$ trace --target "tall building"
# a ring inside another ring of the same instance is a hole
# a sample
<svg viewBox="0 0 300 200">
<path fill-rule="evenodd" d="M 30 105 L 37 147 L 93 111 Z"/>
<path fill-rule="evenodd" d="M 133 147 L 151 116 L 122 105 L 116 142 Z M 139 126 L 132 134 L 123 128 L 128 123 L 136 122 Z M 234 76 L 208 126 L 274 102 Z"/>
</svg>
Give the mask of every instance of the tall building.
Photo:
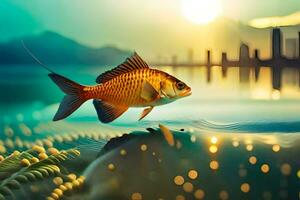
<svg viewBox="0 0 300 200">
<path fill-rule="evenodd" d="M 280 29 L 278 28 L 274 28 L 272 32 L 272 54 L 273 58 L 280 58 L 282 54 L 281 49 L 282 51 L 282 33 Z"/>
<path fill-rule="evenodd" d="M 240 66 L 239 73 L 240 83 L 249 83 L 250 77 L 250 70 L 249 66 L 250 62 L 249 51 L 249 47 L 245 44 L 242 43 L 240 47 L 240 51 L 239 60 Z"/>
<path fill-rule="evenodd" d="M 291 58 L 296 58 L 298 57 L 297 52 L 297 39 L 295 38 L 287 38 L 285 41 L 285 53 L 286 57 Z"/>
</svg>

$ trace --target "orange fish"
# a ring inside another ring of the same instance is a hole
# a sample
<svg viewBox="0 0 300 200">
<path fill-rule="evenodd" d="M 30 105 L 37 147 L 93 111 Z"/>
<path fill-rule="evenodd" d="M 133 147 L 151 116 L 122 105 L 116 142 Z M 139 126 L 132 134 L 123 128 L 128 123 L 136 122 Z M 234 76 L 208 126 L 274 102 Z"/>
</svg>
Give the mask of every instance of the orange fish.
<svg viewBox="0 0 300 200">
<path fill-rule="evenodd" d="M 108 123 L 111 122 L 120 116 L 130 107 L 146 107 L 143 111 L 139 120 L 143 119 L 147 115 L 151 112 L 154 107 L 172 102 L 183 97 L 191 95 L 191 88 L 181 81 L 174 77 L 160 70 L 149 68 L 146 62 L 142 60 L 138 54 L 134 53 L 131 57 L 127 58 L 124 63 L 121 64 L 115 68 L 102 74 L 96 79 L 97 85 L 93 86 L 84 86 L 55 73 L 50 73 L 49 76 L 59 87 L 66 94 L 61 103 L 57 112 L 54 117 L 53 121 L 64 119 L 71 114 L 83 104 L 87 100 L 93 99 L 93 103 L 98 115 L 99 120 L 104 123 Z"/>
</svg>

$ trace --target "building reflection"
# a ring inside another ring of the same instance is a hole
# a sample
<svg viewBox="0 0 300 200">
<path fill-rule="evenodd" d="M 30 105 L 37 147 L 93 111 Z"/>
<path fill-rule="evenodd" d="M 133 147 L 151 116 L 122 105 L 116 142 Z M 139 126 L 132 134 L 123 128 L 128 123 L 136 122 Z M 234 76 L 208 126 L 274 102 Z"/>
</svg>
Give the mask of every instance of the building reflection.
<svg viewBox="0 0 300 200">
<path fill-rule="evenodd" d="M 176 54 L 172 58 L 172 63 L 153 63 L 154 66 L 161 66 L 184 67 L 206 67 L 206 81 L 210 83 L 212 79 L 212 66 L 220 66 L 222 70 L 222 77 L 226 78 L 228 69 L 235 67 L 239 69 L 239 79 L 241 84 L 245 85 L 249 84 L 250 80 L 250 76 L 252 71 L 254 72 L 255 81 L 257 81 L 261 75 L 261 68 L 264 67 L 270 68 L 271 72 L 272 88 L 276 90 L 281 90 L 282 86 L 283 70 L 288 69 L 297 70 L 298 76 L 300 76 L 300 56 L 297 57 L 297 51 L 300 55 L 299 45 L 300 41 L 300 31 L 299 34 L 298 45 L 296 38 L 287 38 L 285 41 L 285 56 L 282 52 L 283 44 L 282 33 L 279 28 L 274 28 L 271 33 L 272 40 L 271 44 L 271 48 L 272 56 L 270 59 L 261 59 L 259 54 L 259 50 L 257 49 L 254 50 L 254 57 L 250 57 L 249 47 L 246 43 L 242 43 L 240 47 L 240 51 L 238 60 L 227 60 L 227 53 L 223 51 L 221 62 L 217 63 L 213 63 L 211 59 L 212 55 L 210 50 L 207 51 L 207 55 L 206 62 L 203 63 L 199 62 L 197 63 L 193 61 L 194 57 L 193 52 L 190 48 L 188 51 L 188 62 L 178 62 Z M 299 77 L 297 82 L 293 76 L 290 77 L 291 81 L 296 84 L 300 87 L 300 79 Z"/>
</svg>

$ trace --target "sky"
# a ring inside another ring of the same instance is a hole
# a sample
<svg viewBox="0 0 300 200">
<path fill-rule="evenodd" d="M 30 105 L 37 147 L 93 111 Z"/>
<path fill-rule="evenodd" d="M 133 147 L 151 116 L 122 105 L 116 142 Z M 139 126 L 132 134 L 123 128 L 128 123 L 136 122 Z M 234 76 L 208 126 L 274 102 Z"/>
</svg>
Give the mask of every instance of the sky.
<svg viewBox="0 0 300 200">
<path fill-rule="evenodd" d="M 219 43 L 218 39 L 214 42 L 213 36 L 218 37 L 216 31 L 209 25 L 201 25 L 190 22 L 182 15 L 182 6 L 186 0 L 78 0 L 1 0 L 0 5 L 0 41 L 5 41 L 25 35 L 36 34 L 46 30 L 50 30 L 71 38 L 86 45 L 97 47 L 109 45 L 113 45 L 125 49 L 136 50 L 150 59 L 154 59 L 161 55 L 183 54 L 189 48 L 194 48 L 199 51 L 204 48 L 214 48 Z M 229 21 L 237 21 L 246 25 L 252 19 L 258 18 L 289 15 L 300 10 L 300 0 L 220 0 L 220 4 L 222 9 L 219 18 L 223 18 Z M 234 36 L 228 34 L 227 40 Z M 226 29 L 227 23 L 221 27 Z M 236 30 L 236 35 L 240 32 Z M 239 44 L 241 36 L 237 42 Z M 204 3 L 209 1 L 202 0 Z M 218 30 L 221 26 L 217 26 Z"/>
</svg>

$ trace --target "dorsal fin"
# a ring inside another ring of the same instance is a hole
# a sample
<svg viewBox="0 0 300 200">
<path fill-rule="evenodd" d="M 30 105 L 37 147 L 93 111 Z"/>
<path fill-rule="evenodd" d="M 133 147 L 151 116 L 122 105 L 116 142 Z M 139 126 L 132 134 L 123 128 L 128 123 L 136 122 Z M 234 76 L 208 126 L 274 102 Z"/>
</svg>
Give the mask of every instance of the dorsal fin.
<svg viewBox="0 0 300 200">
<path fill-rule="evenodd" d="M 145 61 L 143 61 L 141 57 L 135 52 L 132 56 L 126 59 L 123 63 L 119 65 L 115 68 L 106 72 L 105 72 L 97 77 L 96 82 L 98 83 L 102 83 L 106 82 L 119 75 L 125 73 L 138 69 L 142 69 L 149 68 L 149 67 Z"/>
</svg>

